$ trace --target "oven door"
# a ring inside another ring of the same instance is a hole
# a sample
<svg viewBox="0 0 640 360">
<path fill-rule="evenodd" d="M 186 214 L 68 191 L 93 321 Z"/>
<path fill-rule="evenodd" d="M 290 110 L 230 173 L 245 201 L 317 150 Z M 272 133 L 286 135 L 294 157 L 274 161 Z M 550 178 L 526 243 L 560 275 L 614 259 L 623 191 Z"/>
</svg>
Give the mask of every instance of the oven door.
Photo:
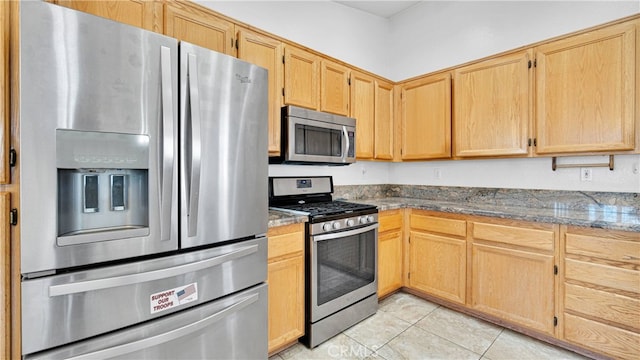
<svg viewBox="0 0 640 360">
<path fill-rule="evenodd" d="M 310 236 L 310 300 L 311 304 L 310 313 L 311 322 L 315 322 L 360 300 L 377 292 L 377 256 L 378 224 L 377 223 L 360 228 L 334 233 Z"/>
<path fill-rule="evenodd" d="M 289 117 L 287 128 L 288 139 L 287 137 L 286 161 L 291 162 L 312 162 L 342 164 L 349 164 L 355 162 L 355 127 L 320 121 Z"/>
</svg>

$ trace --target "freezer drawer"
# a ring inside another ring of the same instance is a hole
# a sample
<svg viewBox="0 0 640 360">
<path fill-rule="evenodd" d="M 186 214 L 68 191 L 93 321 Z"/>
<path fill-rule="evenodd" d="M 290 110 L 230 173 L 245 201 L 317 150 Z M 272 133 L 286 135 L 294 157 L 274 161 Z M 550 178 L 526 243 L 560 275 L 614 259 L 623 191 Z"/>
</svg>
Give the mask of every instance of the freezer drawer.
<svg viewBox="0 0 640 360">
<path fill-rule="evenodd" d="M 251 289 L 190 309 L 120 331 L 52 350 L 27 356 L 26 359 L 109 359 L 113 358 L 140 359 L 267 359 L 267 285 L 264 283 Z"/>
<path fill-rule="evenodd" d="M 250 287 L 266 280 L 267 241 L 265 237 L 224 246 L 169 256 L 161 258 L 22 281 L 22 354 L 29 354 L 94 336 L 156 318 L 207 302 Z"/>
</svg>

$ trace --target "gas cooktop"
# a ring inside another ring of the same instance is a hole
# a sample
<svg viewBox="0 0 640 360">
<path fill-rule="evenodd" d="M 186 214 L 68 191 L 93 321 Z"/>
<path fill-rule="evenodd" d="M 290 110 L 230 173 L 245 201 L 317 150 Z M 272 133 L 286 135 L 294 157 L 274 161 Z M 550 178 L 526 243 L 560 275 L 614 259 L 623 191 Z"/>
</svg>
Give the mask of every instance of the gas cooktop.
<svg viewBox="0 0 640 360">
<path fill-rule="evenodd" d="M 317 202 L 297 204 L 285 205 L 274 207 L 287 210 L 291 210 L 305 213 L 310 216 L 313 217 L 327 216 L 339 214 L 349 214 L 357 212 L 376 209 L 376 207 L 372 205 L 353 203 L 342 201 L 328 201 L 326 202 Z"/>
</svg>

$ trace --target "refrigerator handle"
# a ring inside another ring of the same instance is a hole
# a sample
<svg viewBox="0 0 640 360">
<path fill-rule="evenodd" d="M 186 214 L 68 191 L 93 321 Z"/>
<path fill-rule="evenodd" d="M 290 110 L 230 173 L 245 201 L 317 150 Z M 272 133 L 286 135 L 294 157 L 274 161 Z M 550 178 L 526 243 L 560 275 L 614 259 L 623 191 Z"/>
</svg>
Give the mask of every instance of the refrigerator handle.
<svg viewBox="0 0 640 360">
<path fill-rule="evenodd" d="M 119 276 L 54 285 L 49 287 L 49 297 L 64 296 L 93 291 L 153 281 L 160 280 L 191 273 L 201 270 L 214 267 L 230 261 L 251 255 L 258 251 L 258 245 L 254 244 L 249 246 L 243 247 L 223 255 L 191 263 L 163 269 L 131 274 Z"/>
<path fill-rule="evenodd" d="M 160 235 L 162 241 L 170 240 L 172 223 L 171 218 L 174 159 L 174 123 L 172 79 L 171 54 L 171 49 L 162 45 L 161 50 L 161 74 L 162 118 L 160 142 L 160 167 L 161 167 L 159 179 L 160 197 Z"/>
<path fill-rule="evenodd" d="M 188 205 L 188 213 L 187 236 L 192 237 L 197 235 L 198 209 L 201 163 L 201 125 L 198 76 L 197 63 L 197 59 L 195 54 L 191 53 L 187 55 L 188 59 L 187 69 L 190 112 L 191 136 L 191 141 L 189 141 L 191 148 L 191 153 L 189 173 L 189 184 Z"/>
<path fill-rule="evenodd" d="M 245 308 L 259 300 L 259 294 L 251 294 L 230 306 L 205 318 L 179 328 L 169 330 L 161 334 L 140 340 L 92 352 L 69 358 L 69 360 L 74 360 L 104 358 L 111 358 L 129 354 L 188 336 L 200 330 L 205 328 L 222 319 Z"/>
</svg>

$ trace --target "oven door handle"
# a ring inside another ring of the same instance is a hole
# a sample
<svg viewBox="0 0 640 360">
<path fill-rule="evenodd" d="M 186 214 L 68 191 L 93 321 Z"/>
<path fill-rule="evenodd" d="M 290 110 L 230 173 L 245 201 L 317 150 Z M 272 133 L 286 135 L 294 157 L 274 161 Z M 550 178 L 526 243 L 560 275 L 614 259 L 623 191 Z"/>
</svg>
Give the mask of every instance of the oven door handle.
<svg viewBox="0 0 640 360">
<path fill-rule="evenodd" d="M 379 227 L 379 223 L 376 223 L 371 225 L 361 228 L 345 231 L 335 233 L 325 234 L 321 235 L 311 236 L 311 239 L 316 242 L 335 239 L 350 236 L 361 234 L 375 229 Z"/>
</svg>

